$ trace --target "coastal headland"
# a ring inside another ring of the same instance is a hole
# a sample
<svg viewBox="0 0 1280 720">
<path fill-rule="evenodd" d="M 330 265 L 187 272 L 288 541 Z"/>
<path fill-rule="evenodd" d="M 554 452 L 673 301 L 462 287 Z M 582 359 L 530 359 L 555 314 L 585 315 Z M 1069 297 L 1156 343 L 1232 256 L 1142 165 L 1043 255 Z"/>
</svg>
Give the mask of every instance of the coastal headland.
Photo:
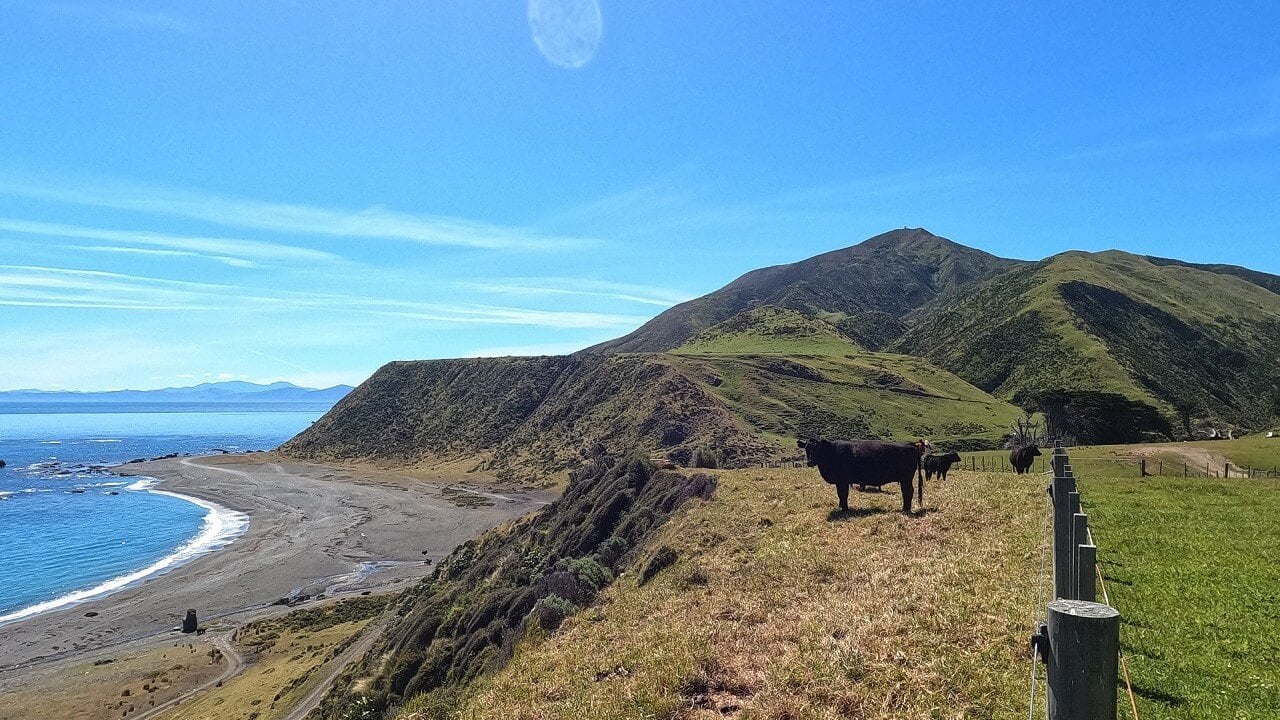
<svg viewBox="0 0 1280 720">
<path fill-rule="evenodd" d="M 0 626 L 0 702 L 55 680 L 68 665 L 109 658 L 126 648 L 132 653 L 192 639 L 173 632 L 189 607 L 197 610 L 201 622 L 226 628 L 288 610 L 285 600 L 300 608 L 329 598 L 399 590 L 431 572 L 433 564 L 459 544 L 489 528 L 540 507 L 552 498 L 522 489 L 509 489 L 480 477 L 299 463 L 270 453 L 162 459 L 119 466 L 117 473 L 157 479 L 156 489 L 205 500 L 249 516 L 248 529 L 225 548 L 201 556 L 170 571 L 105 596 Z"/>
</svg>

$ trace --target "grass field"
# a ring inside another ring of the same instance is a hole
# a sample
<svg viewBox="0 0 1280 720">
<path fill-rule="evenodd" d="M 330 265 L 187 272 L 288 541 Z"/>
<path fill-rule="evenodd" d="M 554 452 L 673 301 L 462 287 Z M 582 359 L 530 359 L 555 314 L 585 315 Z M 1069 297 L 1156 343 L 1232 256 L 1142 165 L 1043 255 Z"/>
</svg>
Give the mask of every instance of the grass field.
<svg viewBox="0 0 1280 720">
<path fill-rule="evenodd" d="M 356 598 L 313 608 L 304 609 L 276 618 L 255 622 L 238 631 L 236 644 L 248 662 L 248 668 L 224 684 L 174 708 L 160 716 L 170 720 L 221 720 L 231 718 L 246 718 L 250 720 L 268 720 L 284 716 L 311 690 L 331 661 L 386 604 L 385 597 L 372 596 Z"/>
<path fill-rule="evenodd" d="M 17 690 L 0 694 L 0 720 L 27 720 L 34 718 L 65 720 L 114 720 L 143 713 L 219 676 L 226 667 L 225 660 L 209 654 L 211 646 L 207 638 L 184 637 L 179 640 L 142 649 L 121 650 L 96 662 L 88 660 L 63 666 L 48 673 L 36 675 Z"/>
<path fill-rule="evenodd" d="M 1252 436 L 1233 440 L 1224 440 L 1075 447 L 1067 448 L 1076 476 L 1140 477 L 1140 460 L 1145 459 L 1148 474 L 1180 478 L 1185 470 L 1189 477 L 1222 476 L 1228 465 L 1231 477 L 1244 477 L 1249 473 L 1274 479 L 1280 474 L 1280 439 Z M 1010 472 L 1008 450 L 962 452 L 964 468 L 991 469 Z M 1036 460 L 1034 470 L 1039 473 L 1048 469 L 1051 450 L 1042 448 L 1043 455 Z"/>
<path fill-rule="evenodd" d="M 1082 495 L 1099 548 L 1098 555 L 1112 603 L 1122 613 L 1122 646 L 1128 659 L 1142 719 L 1161 719 L 1280 718 L 1280 529 L 1280 481 L 1259 479 L 1080 477 Z M 1128 716 L 1127 699 L 1120 717 Z"/>
<path fill-rule="evenodd" d="M 668 355 L 689 377 L 717 379 L 706 388 L 756 431 L 785 448 L 793 448 L 796 435 L 840 437 L 946 438 L 993 447 L 1021 411 L 920 358 L 864 350 L 829 325 L 788 310 L 763 306 L 710 329 Z"/>
<path fill-rule="evenodd" d="M 1029 632 L 1036 598 L 1040 539 L 1048 503 L 1038 479 L 956 472 L 945 486 L 931 484 L 923 517 L 903 517 L 898 492 L 853 494 L 851 515 L 834 514 L 835 492 L 810 469 L 721 471 L 717 498 L 676 514 L 646 552 L 669 546 L 680 559 L 642 587 L 631 573 L 619 578 L 596 603 L 570 619 L 554 636 L 528 635 L 509 666 L 466 692 L 456 713 L 437 712 L 459 699 L 424 697 L 410 703 L 401 718 L 615 718 L 1017 718 L 1027 713 Z"/>
</svg>

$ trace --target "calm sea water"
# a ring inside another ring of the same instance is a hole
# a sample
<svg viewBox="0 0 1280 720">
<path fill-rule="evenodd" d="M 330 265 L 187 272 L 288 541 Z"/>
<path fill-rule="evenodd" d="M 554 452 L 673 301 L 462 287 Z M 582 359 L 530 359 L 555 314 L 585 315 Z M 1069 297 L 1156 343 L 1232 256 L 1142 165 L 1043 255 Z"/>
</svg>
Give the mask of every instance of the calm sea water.
<svg viewBox="0 0 1280 720">
<path fill-rule="evenodd" d="M 134 404 L 125 409 L 100 406 L 0 406 L 0 458 L 7 462 L 0 470 L 0 623 L 50 605 L 128 584 L 147 572 L 161 571 L 225 541 L 244 517 L 146 488 L 149 483 L 108 475 L 103 468 L 137 458 L 147 458 L 174 453 L 201 454 L 219 450 L 236 451 L 273 449 L 321 416 L 327 407 L 288 405 L 247 410 L 223 405 L 178 407 Z"/>
</svg>

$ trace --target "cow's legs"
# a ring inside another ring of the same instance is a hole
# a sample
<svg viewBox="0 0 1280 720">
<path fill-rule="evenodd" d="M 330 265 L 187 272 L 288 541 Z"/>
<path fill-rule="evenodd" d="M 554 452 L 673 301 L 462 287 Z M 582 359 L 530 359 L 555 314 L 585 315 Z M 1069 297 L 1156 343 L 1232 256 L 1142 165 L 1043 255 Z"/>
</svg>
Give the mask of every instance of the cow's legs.
<svg viewBox="0 0 1280 720">
<path fill-rule="evenodd" d="M 924 507 L 924 501 L 923 496 L 925 484 L 925 478 L 918 473 L 919 486 L 917 490 L 918 496 L 918 504 L 919 508 L 923 513 Z"/>
<path fill-rule="evenodd" d="M 848 502 L 848 498 L 850 486 L 849 482 L 837 482 L 836 487 L 841 511 L 849 511 Z"/>
<path fill-rule="evenodd" d="M 913 477 L 908 477 L 900 483 L 902 495 L 903 503 L 902 511 L 909 514 L 911 510 L 913 489 Z"/>
</svg>

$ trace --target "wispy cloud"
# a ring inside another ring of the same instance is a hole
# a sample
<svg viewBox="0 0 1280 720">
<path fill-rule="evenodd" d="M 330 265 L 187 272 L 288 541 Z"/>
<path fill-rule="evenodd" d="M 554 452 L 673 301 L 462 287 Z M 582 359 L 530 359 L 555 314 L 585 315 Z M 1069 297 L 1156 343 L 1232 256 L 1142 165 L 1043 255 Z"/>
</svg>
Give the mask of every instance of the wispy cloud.
<svg viewBox="0 0 1280 720">
<path fill-rule="evenodd" d="M 480 292 L 533 297 L 563 295 L 607 298 L 661 307 L 668 307 L 693 298 L 690 294 L 664 288 L 641 285 L 594 280 L 569 278 L 517 278 L 490 282 L 458 282 L 459 287 Z"/>
<path fill-rule="evenodd" d="M 72 181 L 46 182 L 0 177 L 0 194 L 95 207 L 104 207 L 161 216 L 179 217 L 239 228 L 313 236 L 377 239 L 437 245 L 492 249 L 559 250 L 585 247 L 597 243 L 594 239 L 545 233 L 533 228 L 501 225 L 456 217 L 403 213 L 377 206 L 363 209 L 343 209 L 238 198 L 197 191 L 147 187 L 117 182 L 94 182 Z"/>
<path fill-rule="evenodd" d="M 987 167 L 952 163 L 898 172 L 855 177 L 844 181 L 798 188 L 750 199 L 725 199 L 718 194 L 713 186 L 683 176 L 644 185 L 565 209 L 551 216 L 553 221 L 599 225 L 616 229 L 615 237 L 677 236 L 709 228 L 732 229 L 745 227 L 756 228 L 766 224 L 793 227 L 811 226 L 818 219 L 846 216 L 862 207 L 882 203 L 885 199 L 925 195 L 931 196 L 992 185 L 1003 178 Z"/>
<path fill-rule="evenodd" d="M 218 262 L 237 267 L 261 267 L 260 263 L 326 263 L 341 260 L 339 256 L 329 252 L 283 244 L 240 239 L 182 236 L 143 231 L 125 231 L 0 217 L 0 230 L 28 235 L 94 240 L 113 243 L 113 246 L 84 246 L 79 249 L 101 252 L 129 252 L 194 257 Z M 128 246 L 142 246 L 161 249 L 144 249 Z"/>
<path fill-rule="evenodd" d="M 586 329 L 625 328 L 637 326 L 650 318 L 639 316 L 603 313 L 568 311 L 554 311 L 494 306 L 462 306 L 438 304 L 422 304 L 415 310 L 381 311 L 383 315 L 409 319 L 450 323 L 495 325 L 521 325 L 568 329 Z"/>
<path fill-rule="evenodd" d="M 1223 98 L 1221 104 L 1232 108 L 1231 120 L 1215 127 L 1177 134 L 1156 134 L 1146 137 L 1100 145 L 1065 154 L 1058 158 L 1064 161 L 1072 161 L 1108 158 L 1118 156 L 1167 153 L 1209 144 L 1267 140 L 1280 134 L 1280 74 L 1266 79 L 1254 86 L 1246 93 Z"/>
<path fill-rule="evenodd" d="M 235 286 L 164 279 L 92 270 L 13 265 L 0 265 L 0 305 L 23 307 L 51 307 L 168 312 L 184 311 L 323 312 L 333 315 L 351 314 L 463 325 L 504 325 L 558 328 L 619 328 L 636 326 L 648 318 L 631 315 L 589 312 L 548 310 L 478 304 L 419 302 L 351 295 L 302 292 L 248 293 Z"/>
<path fill-rule="evenodd" d="M 589 345 L 582 343 L 551 343 L 549 344 L 536 344 L 478 348 L 465 353 L 465 357 L 495 357 L 518 356 L 563 355 L 573 353 Z"/>
<path fill-rule="evenodd" d="M 46 6 L 47 11 L 58 16 L 106 27 L 128 29 L 132 28 L 184 34 L 194 31 L 194 25 L 187 18 L 172 14 L 159 12 L 138 10 L 113 6 L 106 3 L 85 4 L 79 3 L 56 3 Z"/>
</svg>

